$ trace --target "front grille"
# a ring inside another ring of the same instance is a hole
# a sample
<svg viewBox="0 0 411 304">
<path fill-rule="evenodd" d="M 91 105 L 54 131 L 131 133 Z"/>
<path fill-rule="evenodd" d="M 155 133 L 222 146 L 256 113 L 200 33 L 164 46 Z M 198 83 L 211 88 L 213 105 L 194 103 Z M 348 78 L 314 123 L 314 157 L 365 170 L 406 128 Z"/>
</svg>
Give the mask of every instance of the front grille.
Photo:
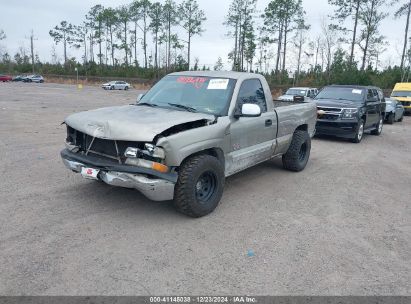
<svg viewBox="0 0 411 304">
<path fill-rule="evenodd" d="M 321 110 L 327 112 L 337 113 L 341 113 L 342 111 L 342 109 L 341 108 L 325 107 L 317 107 L 318 110 Z"/>
<path fill-rule="evenodd" d="M 67 126 L 67 137 L 66 141 L 78 147 L 79 147 L 80 151 L 87 155 L 91 155 L 99 157 L 107 161 L 110 161 L 114 163 L 123 163 L 125 159 L 124 154 L 128 147 L 133 147 L 141 149 L 145 148 L 144 147 L 144 143 L 140 142 L 120 141 L 110 140 L 93 137 L 84 133 Z"/>
<path fill-rule="evenodd" d="M 318 119 L 325 120 L 337 120 L 342 112 L 342 109 L 340 108 L 326 107 L 317 107 L 317 111 L 319 112 L 317 116 Z"/>
</svg>

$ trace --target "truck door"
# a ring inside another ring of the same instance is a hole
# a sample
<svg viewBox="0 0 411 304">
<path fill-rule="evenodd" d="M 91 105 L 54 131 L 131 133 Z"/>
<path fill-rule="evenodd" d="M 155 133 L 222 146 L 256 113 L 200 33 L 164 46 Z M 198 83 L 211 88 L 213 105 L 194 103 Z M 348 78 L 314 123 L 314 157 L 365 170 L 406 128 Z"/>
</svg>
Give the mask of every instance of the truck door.
<svg viewBox="0 0 411 304">
<path fill-rule="evenodd" d="M 236 109 L 240 110 L 243 104 L 247 103 L 251 103 L 259 105 L 262 113 L 260 117 L 245 117 L 233 118 L 230 128 L 231 144 L 231 153 L 229 153 L 229 159 L 226 164 L 227 166 L 226 171 L 229 175 L 261 162 L 270 158 L 274 152 L 275 144 L 275 140 L 277 132 L 277 117 L 274 111 L 267 112 L 267 103 L 262 85 L 259 79 L 244 80 L 240 88 L 236 104 Z"/>
<path fill-rule="evenodd" d="M 380 110 L 380 103 L 377 90 L 373 89 L 368 89 L 367 94 L 366 105 L 367 117 L 366 121 L 365 128 L 369 128 L 375 125 L 379 122 Z"/>
</svg>

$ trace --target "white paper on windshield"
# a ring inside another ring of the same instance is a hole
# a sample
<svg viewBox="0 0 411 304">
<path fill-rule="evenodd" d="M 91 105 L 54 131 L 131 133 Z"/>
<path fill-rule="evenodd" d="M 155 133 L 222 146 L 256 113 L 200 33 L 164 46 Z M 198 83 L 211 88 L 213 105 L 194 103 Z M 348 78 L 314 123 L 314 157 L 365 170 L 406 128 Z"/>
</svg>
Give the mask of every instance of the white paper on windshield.
<svg viewBox="0 0 411 304">
<path fill-rule="evenodd" d="M 208 88 L 206 89 L 211 90 L 226 90 L 229 82 L 229 79 L 211 79 L 209 82 Z"/>
<path fill-rule="evenodd" d="M 362 94 L 362 90 L 357 89 L 353 89 L 352 92 L 354 94 Z"/>
</svg>

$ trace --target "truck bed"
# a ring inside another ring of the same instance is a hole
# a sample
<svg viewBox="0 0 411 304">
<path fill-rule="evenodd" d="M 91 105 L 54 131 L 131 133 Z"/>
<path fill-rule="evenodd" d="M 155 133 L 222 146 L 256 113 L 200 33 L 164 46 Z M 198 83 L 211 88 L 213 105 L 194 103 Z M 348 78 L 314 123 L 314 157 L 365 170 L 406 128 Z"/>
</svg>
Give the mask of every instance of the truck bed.
<svg viewBox="0 0 411 304">
<path fill-rule="evenodd" d="M 308 102 L 291 101 L 285 101 L 277 100 L 273 100 L 273 104 L 274 108 L 282 107 L 287 106 L 301 104 L 305 104 Z"/>
</svg>

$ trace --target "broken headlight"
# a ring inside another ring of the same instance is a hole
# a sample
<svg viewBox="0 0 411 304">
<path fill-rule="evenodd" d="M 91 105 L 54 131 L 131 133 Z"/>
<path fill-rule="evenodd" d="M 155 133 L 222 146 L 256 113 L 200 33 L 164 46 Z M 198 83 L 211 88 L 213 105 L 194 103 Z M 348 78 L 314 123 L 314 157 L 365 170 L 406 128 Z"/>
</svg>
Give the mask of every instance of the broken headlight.
<svg viewBox="0 0 411 304">
<path fill-rule="evenodd" d="M 141 156 L 149 156 L 150 158 L 161 159 L 165 159 L 165 153 L 164 149 L 161 148 L 151 144 L 146 144 L 145 143 L 144 150 L 139 149 L 134 147 L 128 147 L 123 155 L 128 158 L 137 158 Z"/>
</svg>

